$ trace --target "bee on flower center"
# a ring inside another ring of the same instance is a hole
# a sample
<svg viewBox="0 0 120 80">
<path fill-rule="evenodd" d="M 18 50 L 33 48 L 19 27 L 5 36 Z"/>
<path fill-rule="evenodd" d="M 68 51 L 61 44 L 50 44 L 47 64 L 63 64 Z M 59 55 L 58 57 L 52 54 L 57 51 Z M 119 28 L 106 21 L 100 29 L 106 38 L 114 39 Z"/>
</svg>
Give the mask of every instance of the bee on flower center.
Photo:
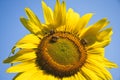
<svg viewBox="0 0 120 80">
<path fill-rule="evenodd" d="M 83 45 L 87 45 L 88 43 L 89 42 L 85 39 L 81 39 L 80 41 Z"/>
<path fill-rule="evenodd" d="M 59 36 L 52 36 L 51 38 L 51 42 L 57 42 L 57 41 L 59 38 Z"/>
<path fill-rule="evenodd" d="M 50 30 L 50 35 L 52 35 L 56 32 L 53 30 L 54 29 Z"/>
</svg>

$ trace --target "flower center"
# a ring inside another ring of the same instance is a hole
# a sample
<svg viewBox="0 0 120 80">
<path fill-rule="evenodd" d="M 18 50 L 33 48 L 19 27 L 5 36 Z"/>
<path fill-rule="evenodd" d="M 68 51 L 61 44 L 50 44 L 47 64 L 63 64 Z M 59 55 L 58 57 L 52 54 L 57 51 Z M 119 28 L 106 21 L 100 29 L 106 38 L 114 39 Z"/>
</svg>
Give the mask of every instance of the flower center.
<svg viewBox="0 0 120 80">
<path fill-rule="evenodd" d="M 57 33 L 50 34 L 42 39 L 42 40 L 39 46 L 38 47 L 38 51 L 36 52 L 37 56 L 37 60 L 36 61 L 39 67 L 44 70 L 48 73 L 52 74 L 58 77 L 64 77 L 74 75 L 84 63 L 86 59 L 86 52 L 85 47 L 78 38 L 73 35 L 69 33 L 61 32 L 55 32 Z"/>
</svg>

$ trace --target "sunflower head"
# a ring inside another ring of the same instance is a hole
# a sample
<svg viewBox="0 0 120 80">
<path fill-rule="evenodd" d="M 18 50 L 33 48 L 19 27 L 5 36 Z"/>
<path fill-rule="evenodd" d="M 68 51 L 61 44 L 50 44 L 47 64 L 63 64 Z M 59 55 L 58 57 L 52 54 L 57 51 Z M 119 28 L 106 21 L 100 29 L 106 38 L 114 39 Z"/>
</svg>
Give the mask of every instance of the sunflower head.
<svg viewBox="0 0 120 80">
<path fill-rule="evenodd" d="M 86 52 L 85 48 L 83 44 L 81 44 L 80 40 L 73 35 L 69 33 L 65 32 L 55 32 L 55 33 L 51 35 L 52 34 L 50 34 L 42 39 L 42 40 L 39 46 L 38 45 L 38 50 L 36 54 L 37 54 L 37 59 L 38 67 L 39 65 L 42 69 L 47 71 L 47 72 L 59 77 L 69 76 L 72 75 L 78 71 L 79 69 L 84 63 L 86 59 Z"/>
<path fill-rule="evenodd" d="M 47 80 L 99 80 L 108 80 L 112 79 L 112 75 L 110 73 L 107 69 L 116 67 L 118 66 L 114 63 L 105 58 L 104 53 L 104 47 L 108 45 L 110 43 L 111 39 L 112 32 L 112 28 L 106 28 L 106 27 L 109 23 L 109 22 L 106 17 L 89 26 L 87 25 L 93 14 L 92 13 L 88 13 L 82 16 L 81 16 L 72 9 L 70 7 L 67 11 L 66 9 L 66 5 L 64 1 L 63 0 L 61 4 L 59 0 L 57 0 L 53 11 L 49 6 L 48 7 L 44 1 L 42 1 L 42 5 L 45 21 L 43 24 L 38 18 L 29 8 L 25 8 L 26 13 L 28 17 L 28 19 L 21 17 L 20 20 L 25 27 L 30 31 L 30 34 L 28 34 L 24 37 L 18 41 L 12 49 L 12 52 L 15 52 L 16 49 L 19 49 L 18 52 L 16 50 L 16 54 L 13 55 L 4 60 L 4 63 L 17 63 L 6 70 L 10 73 L 16 72 L 18 73 L 14 78 L 14 80 L 42 80 L 40 79 Z"/>
</svg>

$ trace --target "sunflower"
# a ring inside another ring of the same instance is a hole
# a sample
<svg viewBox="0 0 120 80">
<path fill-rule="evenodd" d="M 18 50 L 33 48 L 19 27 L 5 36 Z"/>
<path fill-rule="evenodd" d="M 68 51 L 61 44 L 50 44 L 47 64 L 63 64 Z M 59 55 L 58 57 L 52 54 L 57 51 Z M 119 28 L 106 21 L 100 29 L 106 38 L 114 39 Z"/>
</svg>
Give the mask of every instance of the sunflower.
<svg viewBox="0 0 120 80">
<path fill-rule="evenodd" d="M 13 80 L 110 80 L 112 79 L 112 75 L 110 73 L 107 69 L 114 68 L 118 66 L 114 63 L 105 58 L 104 53 L 104 47 L 108 45 L 110 43 L 111 39 L 112 32 L 112 28 L 105 28 L 109 23 L 109 21 L 105 18 L 102 19 L 91 25 L 87 25 L 89 21 L 93 15 L 92 13 L 88 13 L 82 16 L 81 16 L 72 9 L 70 7 L 67 12 L 66 9 L 66 5 L 64 1 L 63 0 L 61 4 L 59 0 L 57 0 L 53 11 L 49 6 L 48 7 L 44 1 L 42 1 L 42 5 L 45 21 L 45 23 L 41 23 L 41 22 L 38 18 L 29 8 L 25 8 L 26 13 L 28 17 L 28 19 L 21 17 L 20 19 L 22 23 L 30 32 L 30 34 L 28 34 L 18 41 L 12 49 L 12 51 L 13 55 L 4 60 L 4 63 L 10 63 L 14 65 L 7 69 L 8 74 L 9 73 L 18 73 L 14 78 Z"/>
</svg>

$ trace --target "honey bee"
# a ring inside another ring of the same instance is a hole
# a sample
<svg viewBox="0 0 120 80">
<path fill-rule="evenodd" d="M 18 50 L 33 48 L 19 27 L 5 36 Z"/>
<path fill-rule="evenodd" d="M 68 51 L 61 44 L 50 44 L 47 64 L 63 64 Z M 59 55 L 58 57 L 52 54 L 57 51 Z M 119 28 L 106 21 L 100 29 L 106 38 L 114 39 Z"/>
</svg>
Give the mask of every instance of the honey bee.
<svg viewBox="0 0 120 80">
<path fill-rule="evenodd" d="M 81 39 L 80 41 L 82 44 L 83 45 L 87 45 L 88 41 L 85 39 Z"/>
<path fill-rule="evenodd" d="M 52 35 L 56 32 L 53 30 L 54 29 L 50 30 L 50 35 Z"/>
<path fill-rule="evenodd" d="M 51 42 L 57 42 L 57 41 L 59 38 L 59 36 L 52 36 L 51 38 Z"/>
</svg>

